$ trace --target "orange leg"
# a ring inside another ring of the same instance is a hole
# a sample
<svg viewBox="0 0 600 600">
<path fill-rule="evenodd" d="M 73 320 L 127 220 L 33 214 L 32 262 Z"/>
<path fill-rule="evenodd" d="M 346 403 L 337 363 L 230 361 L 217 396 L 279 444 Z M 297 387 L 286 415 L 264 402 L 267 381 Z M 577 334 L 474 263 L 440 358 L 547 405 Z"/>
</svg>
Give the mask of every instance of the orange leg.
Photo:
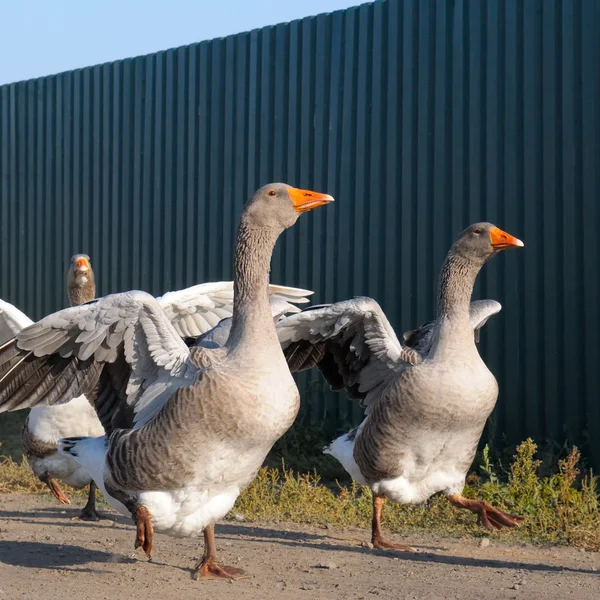
<svg viewBox="0 0 600 600">
<path fill-rule="evenodd" d="M 386 497 L 373 494 L 373 506 L 372 529 L 372 538 L 371 540 L 374 547 L 378 549 L 392 549 L 411 552 L 417 552 L 417 550 L 409 546 L 397 544 L 386 540 L 383 538 L 381 528 L 381 517 Z"/>
<path fill-rule="evenodd" d="M 136 522 L 137 532 L 134 548 L 142 547 L 149 559 L 151 559 L 154 532 L 151 519 L 151 516 L 147 508 L 143 506 L 139 506 L 136 511 L 134 517 Z"/>
<path fill-rule="evenodd" d="M 502 529 L 504 527 L 514 527 L 519 525 L 524 519 L 524 517 L 503 512 L 493 507 L 485 501 L 469 499 L 459 494 L 453 494 L 448 496 L 449 501 L 456 507 L 467 509 L 478 514 L 480 523 L 487 529 L 491 531 Z"/>
<path fill-rule="evenodd" d="M 203 558 L 195 567 L 192 577 L 197 580 L 218 579 L 227 579 L 234 580 L 249 577 L 243 570 L 237 568 L 224 566 L 220 564 L 216 557 L 216 548 L 214 536 L 214 525 L 210 525 L 204 529 L 204 538 L 205 544 Z"/>
</svg>

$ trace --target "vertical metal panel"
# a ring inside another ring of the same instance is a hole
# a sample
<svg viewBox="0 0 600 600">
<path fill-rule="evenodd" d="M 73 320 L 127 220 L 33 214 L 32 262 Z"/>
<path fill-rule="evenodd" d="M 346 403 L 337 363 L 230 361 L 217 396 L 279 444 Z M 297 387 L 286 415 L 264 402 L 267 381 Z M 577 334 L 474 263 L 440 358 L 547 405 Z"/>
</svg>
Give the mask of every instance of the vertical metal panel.
<svg viewBox="0 0 600 600">
<path fill-rule="evenodd" d="M 70 253 L 89 252 L 98 273 L 100 294 L 138 287 L 155 294 L 204 281 L 230 278 L 233 244 L 240 207 L 255 187 L 276 179 L 334 193 L 337 205 L 302 218 L 279 242 L 273 262 L 273 281 L 316 289 L 315 302 L 339 300 L 362 293 L 377 298 L 400 333 L 434 316 L 438 269 L 453 238 L 471 221 L 489 219 L 526 240 L 525 251 L 502 254 L 483 269 L 475 296 L 500 299 L 505 310 L 486 326 L 481 349 L 500 383 L 501 396 L 488 433 L 512 445 L 529 434 L 539 441 L 568 439 L 583 445 L 594 465 L 600 465 L 600 405 L 596 391 L 600 353 L 599 284 L 600 112 L 600 0 L 539 0 L 387 0 L 160 53 L 0 87 L 0 295 L 37 318 L 66 304 L 63 279 Z M 334 430 L 361 418 L 361 409 L 342 395 L 327 394 L 316 373 L 299 378 L 305 401 L 301 418 Z"/>
<path fill-rule="evenodd" d="M 600 464 L 600 449 L 597 441 L 600 437 L 600 406 L 597 395 L 598 365 L 600 326 L 599 314 L 597 308 L 600 295 L 599 272 L 596 259 L 600 254 L 600 239 L 595 226 L 600 218 L 598 199 L 600 195 L 600 172 L 598 168 L 600 152 L 600 82 L 598 74 L 598 66 L 600 62 L 600 45 L 597 34 L 600 17 L 600 2 L 587 2 L 582 4 L 581 19 L 582 27 L 581 42 L 582 75 L 581 84 L 581 127 L 582 227 L 578 239 L 583 255 L 582 273 L 583 295 L 583 333 L 575 345 L 581 354 L 581 371 L 568 376 L 583 378 L 584 422 L 583 432 L 591 442 L 593 462 L 596 466 Z M 573 405 L 578 400 L 572 399 Z"/>
</svg>

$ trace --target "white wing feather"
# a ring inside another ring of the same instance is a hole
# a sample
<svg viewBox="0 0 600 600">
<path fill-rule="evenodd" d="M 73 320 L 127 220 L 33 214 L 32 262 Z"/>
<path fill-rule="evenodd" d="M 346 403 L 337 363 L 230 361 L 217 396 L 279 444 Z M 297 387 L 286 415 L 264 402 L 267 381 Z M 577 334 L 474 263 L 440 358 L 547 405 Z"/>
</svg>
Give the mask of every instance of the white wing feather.
<svg viewBox="0 0 600 600">
<path fill-rule="evenodd" d="M 19 332 L 33 323 L 34 322 L 21 311 L 13 305 L 5 301 L 0 299 L 0 345 L 1 345 L 13 338 Z"/>
<path fill-rule="evenodd" d="M 180 336 L 185 337 L 197 337 L 215 327 L 221 320 L 233 316 L 233 282 L 214 282 L 201 284 L 177 291 L 167 293 L 156 299 Z M 276 296 L 288 302 L 297 304 L 309 302 L 308 297 L 314 293 L 309 290 L 276 285 L 269 285 L 269 296 Z"/>
<path fill-rule="evenodd" d="M 109 295 L 92 303 L 66 309 L 50 315 L 22 331 L 17 337 L 17 346 L 23 350 L 32 350 L 37 357 L 59 352 L 64 357 L 74 356 L 83 361 L 91 357 L 101 362 L 114 362 L 118 354 L 118 347 L 123 343 L 125 359 L 132 370 L 127 386 L 127 402 L 136 412 L 135 424 L 139 426 L 153 416 L 176 388 L 192 383 L 198 370 L 189 360 L 189 350 L 163 311 L 159 303 L 149 294 L 138 290 L 124 293 Z"/>
</svg>

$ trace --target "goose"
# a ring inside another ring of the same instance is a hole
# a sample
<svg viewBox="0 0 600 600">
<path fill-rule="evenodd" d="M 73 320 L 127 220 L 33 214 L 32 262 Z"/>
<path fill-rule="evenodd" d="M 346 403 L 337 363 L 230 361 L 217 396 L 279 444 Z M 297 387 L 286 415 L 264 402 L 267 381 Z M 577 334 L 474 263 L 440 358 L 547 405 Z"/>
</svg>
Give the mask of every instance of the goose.
<svg viewBox="0 0 600 600">
<path fill-rule="evenodd" d="M 101 516 L 96 509 L 96 485 L 90 475 L 73 457 L 58 451 L 58 440 L 67 437 L 94 437 L 103 436 L 105 431 L 93 408 L 84 394 L 65 403 L 32 408 L 25 422 L 22 432 L 22 442 L 25 455 L 31 470 L 50 490 L 57 500 L 64 504 L 71 504 L 58 480 L 78 489 L 89 485 L 88 501 L 76 519 L 87 521 L 99 521 Z M 190 344 L 199 339 L 206 346 L 203 338 L 207 336 L 207 341 L 217 336 L 221 339 L 224 331 L 229 331 L 233 304 L 233 281 L 205 283 L 165 294 L 157 299 L 181 336 Z M 67 278 L 67 294 L 70 306 L 77 306 L 93 300 L 95 296 L 95 276 L 89 255 L 77 254 L 71 257 Z M 290 312 L 300 312 L 299 308 L 289 302 L 306 303 L 313 291 L 278 285 L 269 285 L 269 291 L 274 319 Z M 10 303 L 0 300 L 0 345 L 34 322 Z"/>
<path fill-rule="evenodd" d="M 204 536 L 204 554 L 194 570 L 194 578 L 237 578 L 245 575 L 240 569 L 224 566 L 217 560 L 213 524 L 231 509 L 238 495 L 251 482 L 275 441 L 292 425 L 299 407 L 299 394 L 279 344 L 268 296 L 270 260 L 277 238 L 305 212 L 334 201 L 331 196 L 276 183 L 260 188 L 243 208 L 237 236 L 234 265 L 234 299 L 232 327 L 224 347 L 187 346 L 158 301 L 141 290 L 110 295 L 82 306 L 69 308 L 49 316 L 19 333 L 16 339 L 0 348 L 0 413 L 45 402 L 51 404 L 85 391 L 106 428 L 106 437 L 66 438 L 60 442 L 61 451 L 79 461 L 91 474 L 112 508 L 131 516 L 136 524 L 135 548 L 140 547 L 151 557 L 155 530 L 175 536 Z"/>
<path fill-rule="evenodd" d="M 386 498 L 398 504 L 421 503 L 437 492 L 443 492 L 453 505 L 477 513 L 482 524 L 490 530 L 516 526 L 523 518 L 502 512 L 484 501 L 465 498 L 462 494 L 468 469 L 472 462 L 487 419 L 496 404 L 498 389 L 497 381 L 478 354 L 473 331 L 500 309 L 499 303 L 469 304 L 478 272 L 489 259 L 503 249 L 521 247 L 524 243 L 489 223 L 476 223 L 464 230 L 452 246 L 441 269 L 436 320 L 420 331 L 406 333 L 409 345 L 400 343 L 380 306 L 371 298 L 360 297 L 292 315 L 281 322 L 278 334 L 292 373 L 317 365 L 333 390 L 345 389 L 350 398 L 362 400 L 366 415 L 359 427 L 336 439 L 324 452 L 333 455 L 357 483 L 369 486 L 373 496 L 372 543 L 375 548 L 414 551 L 411 547 L 390 542 L 382 536 L 381 517 Z"/>
<path fill-rule="evenodd" d="M 85 396 L 81 395 L 60 406 L 41 406 L 32 408 L 27 417 L 22 430 L 22 441 L 24 453 L 31 469 L 41 482 L 46 484 L 56 499 L 65 504 L 71 504 L 61 486 L 59 480 L 77 489 L 81 489 L 89 485 L 88 501 L 77 518 L 86 521 L 96 521 L 101 518 L 96 509 L 96 486 L 88 472 L 74 459 L 59 452 L 57 443 L 60 438 L 71 436 L 104 436 L 104 430 L 94 410 Z M 67 294 L 70 306 L 78 306 L 95 298 L 95 277 L 89 256 L 85 254 L 76 254 L 71 257 L 67 275 Z M 11 304 L 3 302 L 0 317 L 0 336 L 4 342 L 11 338 L 21 330 L 33 323 L 27 316 Z"/>
</svg>

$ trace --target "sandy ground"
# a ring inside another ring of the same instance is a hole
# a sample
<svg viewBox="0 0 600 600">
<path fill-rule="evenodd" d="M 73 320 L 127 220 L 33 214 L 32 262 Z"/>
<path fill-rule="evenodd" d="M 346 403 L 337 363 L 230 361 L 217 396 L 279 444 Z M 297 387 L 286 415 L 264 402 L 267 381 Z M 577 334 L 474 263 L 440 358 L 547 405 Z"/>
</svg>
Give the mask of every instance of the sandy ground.
<svg viewBox="0 0 600 600">
<path fill-rule="evenodd" d="M 125 519 L 111 514 L 109 519 L 93 524 L 71 520 L 78 508 L 55 506 L 50 497 L 0 495 L 0 600 L 25 598 L 106 599 L 117 600 L 151 596 L 170 600 L 180 598 L 301 599 L 452 599 L 469 600 L 517 598 L 538 599 L 600 599 L 600 555 L 569 548 L 506 545 L 494 540 L 486 547 L 480 547 L 480 540 L 453 540 L 424 536 L 411 536 L 408 541 L 422 551 L 417 554 L 375 552 L 360 544 L 368 539 L 368 531 L 320 529 L 289 524 L 252 524 L 227 522 L 217 526 L 218 547 L 223 563 L 244 568 L 251 575 L 247 580 L 194 582 L 190 577 L 191 567 L 202 551 L 197 540 L 178 540 L 157 533 L 153 561 L 148 562 L 141 550 L 133 550 L 134 533 L 132 525 Z"/>
</svg>

